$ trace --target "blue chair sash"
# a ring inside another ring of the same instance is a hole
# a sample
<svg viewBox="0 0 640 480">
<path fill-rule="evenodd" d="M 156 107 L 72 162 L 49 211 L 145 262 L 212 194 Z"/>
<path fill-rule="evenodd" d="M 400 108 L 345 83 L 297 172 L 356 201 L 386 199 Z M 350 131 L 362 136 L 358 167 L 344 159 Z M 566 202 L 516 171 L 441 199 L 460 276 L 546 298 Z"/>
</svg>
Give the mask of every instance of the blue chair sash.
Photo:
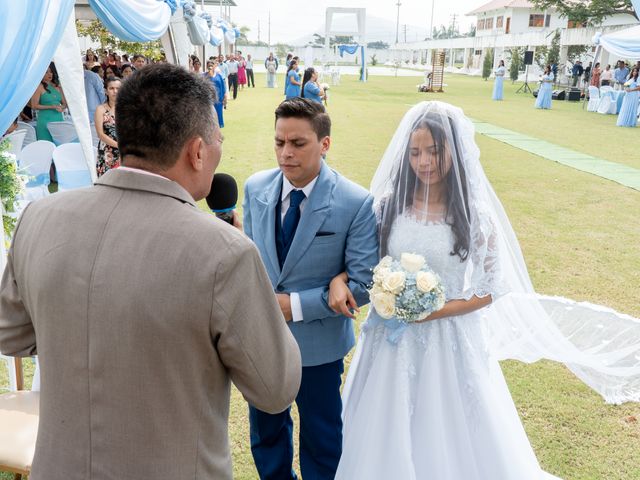
<svg viewBox="0 0 640 480">
<path fill-rule="evenodd" d="M 74 170 L 72 171 L 58 171 L 57 173 L 59 189 L 73 189 L 87 187 L 93 184 L 90 172 L 87 170 Z"/>
</svg>

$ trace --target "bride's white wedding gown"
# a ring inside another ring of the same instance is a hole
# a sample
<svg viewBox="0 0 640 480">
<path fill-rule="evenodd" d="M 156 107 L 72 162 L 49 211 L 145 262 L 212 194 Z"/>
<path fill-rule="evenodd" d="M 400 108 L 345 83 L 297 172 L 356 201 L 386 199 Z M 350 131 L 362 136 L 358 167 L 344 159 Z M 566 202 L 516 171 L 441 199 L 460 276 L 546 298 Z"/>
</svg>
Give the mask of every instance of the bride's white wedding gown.
<svg viewBox="0 0 640 480">
<path fill-rule="evenodd" d="M 469 314 L 410 325 L 400 335 L 388 329 L 374 312 L 363 327 L 344 391 L 344 430 L 343 453 L 336 480 L 520 480 L 556 478 L 541 470 L 523 428 L 497 361 L 490 357 L 488 348 L 487 315 L 491 306 Z M 389 253 L 397 259 L 402 252 L 423 254 L 431 268 L 440 275 L 449 299 L 464 298 L 466 269 L 459 256 L 451 256 L 454 237 L 450 227 L 443 223 L 427 224 L 403 216 L 396 218 L 389 240 Z M 491 286 L 493 272 L 488 271 L 486 285 Z"/>
</svg>

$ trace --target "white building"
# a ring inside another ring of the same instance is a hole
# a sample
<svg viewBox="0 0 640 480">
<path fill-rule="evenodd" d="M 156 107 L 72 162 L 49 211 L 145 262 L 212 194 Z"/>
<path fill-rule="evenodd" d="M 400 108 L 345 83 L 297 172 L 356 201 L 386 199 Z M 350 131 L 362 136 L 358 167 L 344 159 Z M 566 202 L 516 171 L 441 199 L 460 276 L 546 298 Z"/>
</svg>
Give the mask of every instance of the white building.
<svg viewBox="0 0 640 480">
<path fill-rule="evenodd" d="M 522 47 L 532 51 L 537 47 L 550 44 L 556 30 L 560 30 L 560 65 L 566 64 L 568 47 L 572 45 L 593 45 L 593 38 L 596 32 L 607 33 L 637 24 L 638 20 L 631 15 L 619 14 L 609 17 L 598 27 L 589 27 L 569 21 L 554 10 L 542 11 L 526 0 L 493 0 L 466 14 L 476 18 L 476 36 L 451 39 L 438 39 L 409 43 L 399 43 L 393 47 L 397 57 L 403 61 L 416 64 L 425 63 L 430 66 L 433 52 L 437 50 L 445 50 L 447 54 L 447 70 L 471 74 L 479 74 L 485 54 L 491 49 L 495 50 L 494 60 L 496 64 L 501 59 L 509 60 L 510 55 L 508 50 L 513 47 Z M 600 62 L 605 65 L 618 59 L 610 59 L 607 52 L 603 52 Z"/>
</svg>

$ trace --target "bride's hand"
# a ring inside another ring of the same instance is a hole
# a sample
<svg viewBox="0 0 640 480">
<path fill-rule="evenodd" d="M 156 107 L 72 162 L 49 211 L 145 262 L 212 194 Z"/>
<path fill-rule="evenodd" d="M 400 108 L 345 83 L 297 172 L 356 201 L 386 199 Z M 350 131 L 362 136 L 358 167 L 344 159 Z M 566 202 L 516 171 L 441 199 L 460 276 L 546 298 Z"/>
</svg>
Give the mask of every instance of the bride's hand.
<svg viewBox="0 0 640 480">
<path fill-rule="evenodd" d="M 334 312 L 339 313 L 353 319 L 355 316 L 352 311 L 359 313 L 359 308 L 347 284 L 348 279 L 346 273 L 344 272 L 337 276 L 330 282 L 328 303 L 330 307 Z"/>
</svg>

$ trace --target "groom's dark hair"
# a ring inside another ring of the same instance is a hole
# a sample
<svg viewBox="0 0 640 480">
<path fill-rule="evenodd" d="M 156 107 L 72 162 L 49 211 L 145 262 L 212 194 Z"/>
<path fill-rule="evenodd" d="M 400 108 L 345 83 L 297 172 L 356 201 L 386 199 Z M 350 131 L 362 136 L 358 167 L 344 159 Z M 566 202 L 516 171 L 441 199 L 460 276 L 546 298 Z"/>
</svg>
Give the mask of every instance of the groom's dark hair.
<svg viewBox="0 0 640 480">
<path fill-rule="evenodd" d="M 297 97 L 285 100 L 279 105 L 275 111 L 275 121 L 281 118 L 299 118 L 308 120 L 310 123 L 319 140 L 330 135 L 331 127 L 331 122 L 330 118 L 322 104 L 305 98 Z"/>
</svg>

